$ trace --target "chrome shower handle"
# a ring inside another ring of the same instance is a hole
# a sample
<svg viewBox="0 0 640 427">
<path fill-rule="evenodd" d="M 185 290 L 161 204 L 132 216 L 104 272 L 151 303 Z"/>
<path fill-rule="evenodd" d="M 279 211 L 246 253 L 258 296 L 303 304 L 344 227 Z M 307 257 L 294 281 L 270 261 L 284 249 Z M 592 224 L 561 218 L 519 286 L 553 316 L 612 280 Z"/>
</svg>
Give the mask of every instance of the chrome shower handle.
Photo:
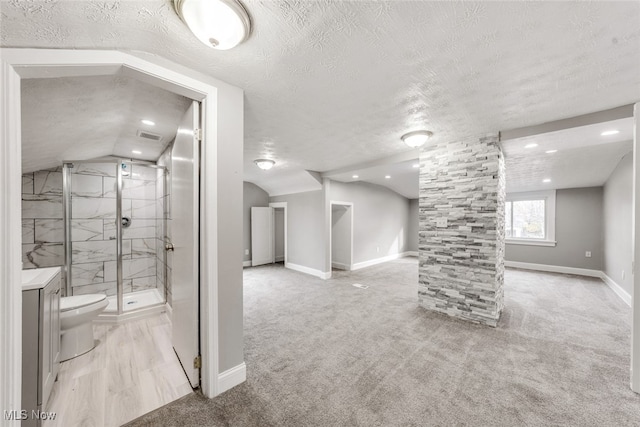
<svg viewBox="0 0 640 427">
<path fill-rule="evenodd" d="M 165 244 L 165 250 L 168 251 L 174 251 L 174 245 L 170 242 Z"/>
</svg>

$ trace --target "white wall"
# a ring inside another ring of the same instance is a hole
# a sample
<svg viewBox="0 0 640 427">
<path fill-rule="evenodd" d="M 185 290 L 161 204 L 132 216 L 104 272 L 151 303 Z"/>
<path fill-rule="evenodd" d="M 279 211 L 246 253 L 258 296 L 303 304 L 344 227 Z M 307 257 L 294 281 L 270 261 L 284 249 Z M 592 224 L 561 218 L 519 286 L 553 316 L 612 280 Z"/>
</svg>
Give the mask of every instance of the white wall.
<svg viewBox="0 0 640 427">
<path fill-rule="evenodd" d="M 603 197 L 604 217 L 604 262 L 603 271 L 627 292 L 632 295 L 631 265 L 632 261 L 632 224 L 633 174 L 633 155 L 629 152 L 619 163 L 605 184 Z"/>
<path fill-rule="evenodd" d="M 287 232 L 287 240 L 288 263 L 308 268 L 321 272 L 325 272 L 325 258 L 324 251 L 325 247 L 324 226 L 324 200 L 322 191 L 314 191 L 271 197 L 268 202 L 287 202 L 287 215 L 288 219 Z"/>
<path fill-rule="evenodd" d="M 352 202 L 353 206 L 354 239 L 353 246 L 353 264 L 374 260 L 390 255 L 398 254 L 408 251 L 408 241 L 410 209 L 409 199 L 385 187 L 364 182 L 346 183 L 331 181 L 330 190 L 330 199 L 335 201 Z"/>
<path fill-rule="evenodd" d="M 243 182 L 243 261 L 250 261 L 252 256 L 251 245 L 251 207 L 269 207 L 269 195 L 262 189 L 253 183 L 247 182 Z M 250 253 L 246 253 L 247 249 Z"/>
<path fill-rule="evenodd" d="M 556 246 L 552 247 L 506 244 L 505 261 L 511 261 L 587 269 L 602 270 L 604 256 L 603 233 L 603 187 L 590 187 L 588 188 L 561 189 L 556 191 Z M 591 251 L 592 257 L 588 259 L 585 255 L 585 251 Z"/>
</svg>

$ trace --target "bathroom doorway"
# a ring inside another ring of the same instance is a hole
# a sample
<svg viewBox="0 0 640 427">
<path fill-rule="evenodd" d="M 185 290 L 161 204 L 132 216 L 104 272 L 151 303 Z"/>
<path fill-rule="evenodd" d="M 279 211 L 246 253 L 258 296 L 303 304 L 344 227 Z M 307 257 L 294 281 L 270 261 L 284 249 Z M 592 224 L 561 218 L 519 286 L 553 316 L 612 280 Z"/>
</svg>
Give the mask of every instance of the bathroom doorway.
<svg viewBox="0 0 640 427">
<path fill-rule="evenodd" d="M 21 282 L 21 169 L 24 165 L 24 134 L 20 133 L 24 120 L 21 113 L 24 109 L 21 89 L 26 79 L 78 76 L 122 76 L 131 77 L 202 103 L 200 222 L 200 307 L 201 391 L 207 397 L 213 397 L 246 380 L 246 369 L 242 354 L 242 296 L 234 290 L 242 287 L 242 266 L 234 264 L 242 247 L 236 236 L 241 234 L 242 222 L 238 215 L 243 201 L 233 196 L 242 191 L 242 178 L 236 171 L 242 169 L 243 97 L 241 90 L 211 77 L 200 75 L 170 62 L 141 53 L 129 54 L 113 50 L 17 49 L 1 48 L 0 87 L 5 107 L 0 115 L 3 131 L 0 138 L 5 153 L 0 158 L 0 179 L 5 190 L 0 197 L 0 227 L 6 243 L 0 250 L 5 265 L 0 271 L 2 282 L 15 284 L 3 288 L 0 309 L 6 315 L 0 325 L 3 347 L 9 349 L 0 356 L 0 366 L 6 374 L 3 383 L 2 404 L 11 409 L 20 399 L 21 367 L 21 291 L 16 285 Z M 87 146 L 85 140 L 94 135 L 97 128 L 73 142 L 75 149 L 82 152 Z M 82 156 L 69 154 L 59 158 L 97 158 L 107 153 L 85 151 Z M 62 257 L 61 244 L 42 246 L 42 251 L 53 251 L 54 255 Z M 49 149 L 54 135 L 48 134 L 47 143 L 36 150 Z M 85 98 L 64 101 L 81 105 Z M 66 132 L 57 139 L 66 138 Z"/>
<path fill-rule="evenodd" d="M 98 424 L 121 424 L 193 391 L 200 383 L 200 368 L 195 362 L 200 353 L 199 330 L 199 141 L 197 131 L 200 127 L 199 102 L 124 76 L 82 77 L 24 79 L 22 98 L 25 109 L 23 153 L 27 169 L 23 169 L 23 248 L 24 268 L 60 266 L 64 273 L 64 296 L 106 295 L 108 306 L 93 324 L 93 335 L 96 345 L 88 352 L 62 362 L 60 380 L 56 382 L 47 409 L 57 413 L 64 424 L 76 426 L 77 417 L 89 416 L 84 408 L 101 408 L 94 415 Z M 40 147 L 47 146 L 46 138 L 62 133 L 65 128 L 69 142 L 83 140 L 83 144 L 53 142 L 47 147 L 64 160 L 56 166 Z M 159 392 L 148 403 L 142 383 Z M 174 208 L 173 228 L 178 238 L 174 239 L 168 221 L 172 204 Z M 133 93 L 126 106 L 109 100 L 127 97 L 125 92 Z M 88 393 L 92 382 L 105 393 Z M 121 372 L 122 378 L 108 376 L 105 372 Z M 87 88 L 94 88 L 86 98 L 79 98 Z M 38 129 L 48 129 L 46 135 L 36 135 Z M 69 117 L 76 119 L 72 128 L 68 123 Z M 85 371 L 96 373 L 87 377 Z"/>
</svg>

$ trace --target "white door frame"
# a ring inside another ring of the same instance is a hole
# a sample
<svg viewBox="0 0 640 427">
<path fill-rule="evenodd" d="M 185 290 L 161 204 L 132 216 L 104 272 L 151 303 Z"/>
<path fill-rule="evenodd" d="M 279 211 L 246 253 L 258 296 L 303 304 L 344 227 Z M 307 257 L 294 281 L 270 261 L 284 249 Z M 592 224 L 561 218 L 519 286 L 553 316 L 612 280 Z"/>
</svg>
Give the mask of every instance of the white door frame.
<svg viewBox="0 0 640 427">
<path fill-rule="evenodd" d="M 639 194 L 640 190 L 640 102 L 634 105 L 633 173 L 632 220 L 632 273 L 631 277 L 632 291 L 632 301 L 631 360 L 631 372 L 630 387 L 635 393 L 640 393 L 640 280 L 638 279 L 640 260 L 640 198 Z"/>
<path fill-rule="evenodd" d="M 284 265 L 286 269 L 288 266 L 288 233 L 287 229 L 288 227 L 287 206 L 287 202 L 273 202 L 269 203 L 269 207 L 276 209 L 284 209 Z M 275 214 L 274 216 L 274 222 L 275 220 Z M 275 238 L 274 240 L 274 246 L 275 244 Z M 275 225 L 274 228 L 275 231 Z"/>
<path fill-rule="evenodd" d="M 2 108 L 0 114 L 0 186 L 0 233 L 4 241 L 0 248 L 0 346 L 3 350 L 0 354 L 0 407 L 8 410 L 21 409 L 21 333 L 22 325 L 21 286 L 21 233 L 19 225 L 21 220 L 21 104 L 20 82 L 22 78 L 102 75 L 121 73 L 202 102 L 203 132 L 201 175 L 201 303 L 200 331 L 201 335 L 202 375 L 201 389 L 205 396 L 212 397 L 244 380 L 244 372 L 236 374 L 233 381 L 219 373 L 218 262 L 218 180 L 217 172 L 219 128 L 217 124 L 218 110 L 225 106 L 220 106 L 215 78 L 209 84 L 175 70 L 179 67 L 160 65 L 161 60 L 151 62 L 136 56 L 114 51 L 29 49 L 0 48 L 0 87 L 2 95 Z M 221 86 L 230 87 L 219 81 Z"/>
<path fill-rule="evenodd" d="M 332 264 L 332 243 L 333 221 L 333 206 L 348 206 L 350 213 L 350 261 L 347 270 L 349 271 L 353 269 L 354 262 L 353 255 L 354 233 L 354 202 L 347 202 L 335 201 L 331 200 L 330 203 L 330 221 L 331 231 L 329 234 L 329 261 L 330 267 Z"/>
</svg>

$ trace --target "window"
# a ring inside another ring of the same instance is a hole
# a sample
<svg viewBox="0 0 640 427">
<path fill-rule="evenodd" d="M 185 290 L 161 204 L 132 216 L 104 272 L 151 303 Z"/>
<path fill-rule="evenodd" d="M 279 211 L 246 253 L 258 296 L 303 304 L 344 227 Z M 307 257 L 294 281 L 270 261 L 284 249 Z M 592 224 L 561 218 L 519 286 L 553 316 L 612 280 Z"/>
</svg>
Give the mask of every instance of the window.
<svg viewBox="0 0 640 427">
<path fill-rule="evenodd" d="M 505 209 L 505 234 L 507 243 L 551 246 L 555 246 L 555 191 L 544 191 L 542 192 L 515 193 L 507 194 Z"/>
</svg>

